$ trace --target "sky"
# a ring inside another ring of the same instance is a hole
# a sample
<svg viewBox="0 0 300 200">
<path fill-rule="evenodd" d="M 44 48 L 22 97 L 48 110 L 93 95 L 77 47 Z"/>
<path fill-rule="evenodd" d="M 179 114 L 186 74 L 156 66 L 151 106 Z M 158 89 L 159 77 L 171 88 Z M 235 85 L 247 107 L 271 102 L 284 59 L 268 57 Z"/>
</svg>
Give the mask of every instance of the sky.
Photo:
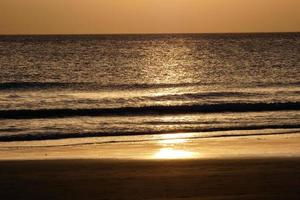
<svg viewBox="0 0 300 200">
<path fill-rule="evenodd" d="M 104 34 L 111 33 L 115 34 L 124 33 L 204 33 L 227 32 L 295 32 L 300 31 L 300 0 L 0 0 L 0 34 Z"/>
</svg>

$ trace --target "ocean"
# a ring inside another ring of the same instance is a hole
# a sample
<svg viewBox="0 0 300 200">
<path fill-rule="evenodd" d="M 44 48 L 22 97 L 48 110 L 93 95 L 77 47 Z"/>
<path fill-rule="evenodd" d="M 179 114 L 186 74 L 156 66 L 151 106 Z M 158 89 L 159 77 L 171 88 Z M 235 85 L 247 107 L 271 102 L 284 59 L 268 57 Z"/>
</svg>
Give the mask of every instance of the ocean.
<svg viewBox="0 0 300 200">
<path fill-rule="evenodd" d="M 206 137 L 247 136 L 253 134 L 280 134 L 300 132 L 300 33 L 254 33 L 252 34 L 194 34 L 118 35 L 64 35 L 0 36 L 0 142 L 92 137 L 145 135 L 179 133 L 198 133 L 197 137 Z"/>
</svg>

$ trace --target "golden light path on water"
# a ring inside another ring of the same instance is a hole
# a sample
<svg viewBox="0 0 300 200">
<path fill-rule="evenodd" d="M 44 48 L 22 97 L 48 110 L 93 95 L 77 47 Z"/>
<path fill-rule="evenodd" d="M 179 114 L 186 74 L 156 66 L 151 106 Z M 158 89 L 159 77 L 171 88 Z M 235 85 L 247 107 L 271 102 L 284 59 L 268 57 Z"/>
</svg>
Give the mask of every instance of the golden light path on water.
<svg viewBox="0 0 300 200">
<path fill-rule="evenodd" d="M 168 134 L 164 135 L 161 135 L 161 140 L 159 140 L 158 144 L 162 146 L 161 147 L 157 152 L 155 152 L 152 158 L 155 159 L 190 159 L 194 158 L 199 157 L 199 153 L 194 152 L 185 150 L 184 147 L 184 143 L 188 142 L 187 135 L 188 134 Z"/>
</svg>

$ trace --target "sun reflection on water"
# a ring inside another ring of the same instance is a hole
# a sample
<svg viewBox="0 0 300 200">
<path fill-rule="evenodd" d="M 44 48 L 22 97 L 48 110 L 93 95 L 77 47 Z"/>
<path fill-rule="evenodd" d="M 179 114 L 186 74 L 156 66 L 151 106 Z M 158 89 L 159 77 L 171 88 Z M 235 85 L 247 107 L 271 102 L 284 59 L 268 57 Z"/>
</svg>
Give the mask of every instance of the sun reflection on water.
<svg viewBox="0 0 300 200">
<path fill-rule="evenodd" d="M 159 140 L 159 144 L 163 144 L 165 146 L 169 145 L 173 145 L 186 143 L 190 140 L 188 138 L 192 137 L 195 134 L 191 133 L 178 133 L 176 134 L 166 134 L 160 135 L 160 139 L 162 140 Z"/>
</svg>

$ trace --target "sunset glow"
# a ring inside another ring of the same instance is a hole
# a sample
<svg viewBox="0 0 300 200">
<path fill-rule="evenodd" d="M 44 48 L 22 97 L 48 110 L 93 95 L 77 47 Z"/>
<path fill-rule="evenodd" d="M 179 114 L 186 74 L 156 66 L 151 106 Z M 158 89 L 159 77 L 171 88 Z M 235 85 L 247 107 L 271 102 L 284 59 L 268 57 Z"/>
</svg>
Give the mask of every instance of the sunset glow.
<svg viewBox="0 0 300 200">
<path fill-rule="evenodd" d="M 143 199 L 187 199 L 299 199 L 300 161 L 300 11 L 300 0 L 0 0 L 0 199 L 20 199 L 25 200 L 46 199 L 122 199 L 126 200 Z"/>
<path fill-rule="evenodd" d="M 112 1 L 100 0 L 88 0 L 84 1 L 76 0 L 28 0 L 24 1 L 16 0 L 1 0 L 0 5 L 0 34 L 64 34 L 68 33 L 72 34 L 85 33 L 162 33 L 229 32 L 267 32 L 300 31 L 300 15 L 299 10 L 300 4 L 300 0 L 254 0 L 250 1 L 238 0 L 116 0 Z"/>
</svg>

